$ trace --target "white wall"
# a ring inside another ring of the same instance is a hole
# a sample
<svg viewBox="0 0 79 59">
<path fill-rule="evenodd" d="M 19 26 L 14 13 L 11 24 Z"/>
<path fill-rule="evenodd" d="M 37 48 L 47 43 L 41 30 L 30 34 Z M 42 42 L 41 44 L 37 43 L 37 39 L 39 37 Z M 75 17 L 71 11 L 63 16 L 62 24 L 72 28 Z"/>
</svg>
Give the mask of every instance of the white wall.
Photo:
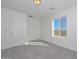
<svg viewBox="0 0 79 59">
<path fill-rule="evenodd" d="M 39 39 L 40 38 L 39 34 L 40 36 L 40 24 L 39 20 L 31 19 L 31 20 L 27 18 L 27 15 L 23 13 L 12 10 L 11 9 L 1 8 L 1 49 L 4 49 L 17 46 L 23 44 L 28 41 L 32 39 Z"/>
<path fill-rule="evenodd" d="M 27 32 L 28 40 L 33 40 L 40 39 L 40 20 L 39 20 L 32 18 L 28 17 L 27 20 Z"/>
<path fill-rule="evenodd" d="M 68 31 L 67 36 L 66 38 L 60 38 L 52 37 L 52 23 L 51 25 L 52 22 L 50 18 L 42 20 L 41 21 L 41 37 L 42 39 L 55 44 L 65 48 L 70 49 L 76 51 L 77 49 L 77 44 L 76 46 L 77 42 L 77 24 L 76 26 L 77 22 L 77 14 L 76 10 L 77 12 L 77 7 L 75 7 L 77 6 L 73 7 L 62 12 L 56 15 L 57 16 L 61 16 L 66 15 L 67 17 L 67 33 Z"/>
<path fill-rule="evenodd" d="M 4 49 L 12 47 L 23 44 L 26 40 L 26 36 L 27 38 L 26 33 L 26 24 L 27 26 L 26 21 L 27 23 L 26 18 L 26 14 L 15 11 L 9 9 L 1 8 L 1 35 L 2 33 L 1 38 L 1 48 Z"/>
</svg>

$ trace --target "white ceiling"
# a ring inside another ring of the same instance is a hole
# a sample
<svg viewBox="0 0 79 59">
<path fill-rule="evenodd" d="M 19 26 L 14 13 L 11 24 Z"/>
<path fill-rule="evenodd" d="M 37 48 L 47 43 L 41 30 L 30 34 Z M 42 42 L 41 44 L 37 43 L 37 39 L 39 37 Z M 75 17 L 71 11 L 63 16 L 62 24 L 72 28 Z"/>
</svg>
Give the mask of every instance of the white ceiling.
<svg viewBox="0 0 79 59">
<path fill-rule="evenodd" d="M 26 13 L 29 15 L 31 15 L 35 17 L 36 18 L 42 19 L 45 18 L 49 17 L 51 15 L 51 11 L 50 8 L 53 7 L 55 8 L 55 13 L 58 13 L 64 10 L 74 6 L 78 3 L 77 2 L 76 0 L 41 0 L 41 5 L 38 7 L 37 7 L 33 4 L 33 0 L 2 0 L 1 2 L 1 6 L 5 8 L 7 8 L 15 10 Z"/>
</svg>

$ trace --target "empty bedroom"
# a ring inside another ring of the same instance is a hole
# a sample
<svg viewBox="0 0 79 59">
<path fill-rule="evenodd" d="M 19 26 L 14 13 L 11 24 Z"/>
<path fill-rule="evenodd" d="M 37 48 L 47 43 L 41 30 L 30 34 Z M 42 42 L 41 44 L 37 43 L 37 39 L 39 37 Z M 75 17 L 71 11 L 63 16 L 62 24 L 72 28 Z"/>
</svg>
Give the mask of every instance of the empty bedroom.
<svg viewBox="0 0 79 59">
<path fill-rule="evenodd" d="M 77 59 L 77 0 L 1 0 L 1 59 Z"/>
</svg>

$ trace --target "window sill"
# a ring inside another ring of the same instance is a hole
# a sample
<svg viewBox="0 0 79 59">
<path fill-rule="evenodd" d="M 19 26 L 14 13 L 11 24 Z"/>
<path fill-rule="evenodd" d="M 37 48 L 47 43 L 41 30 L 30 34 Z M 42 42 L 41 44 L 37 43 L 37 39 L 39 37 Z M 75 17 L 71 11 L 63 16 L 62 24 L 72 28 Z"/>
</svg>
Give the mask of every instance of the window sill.
<svg viewBox="0 0 79 59">
<path fill-rule="evenodd" d="M 52 38 L 57 38 L 62 39 L 66 39 L 68 37 L 58 36 L 52 36 Z"/>
</svg>

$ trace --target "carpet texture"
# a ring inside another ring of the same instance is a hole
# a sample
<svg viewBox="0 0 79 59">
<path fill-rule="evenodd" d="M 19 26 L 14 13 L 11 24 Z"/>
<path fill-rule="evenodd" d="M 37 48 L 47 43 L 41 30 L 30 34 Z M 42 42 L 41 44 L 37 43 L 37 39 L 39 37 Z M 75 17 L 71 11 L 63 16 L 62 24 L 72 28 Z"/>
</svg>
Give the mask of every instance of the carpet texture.
<svg viewBox="0 0 79 59">
<path fill-rule="evenodd" d="M 1 51 L 1 55 L 2 53 L 1 58 L 4 59 L 77 59 L 77 53 L 73 51 L 65 49 L 66 48 L 62 48 L 55 45 L 49 46 L 44 46 L 30 45 L 23 45 L 19 46 L 7 49 Z"/>
</svg>

